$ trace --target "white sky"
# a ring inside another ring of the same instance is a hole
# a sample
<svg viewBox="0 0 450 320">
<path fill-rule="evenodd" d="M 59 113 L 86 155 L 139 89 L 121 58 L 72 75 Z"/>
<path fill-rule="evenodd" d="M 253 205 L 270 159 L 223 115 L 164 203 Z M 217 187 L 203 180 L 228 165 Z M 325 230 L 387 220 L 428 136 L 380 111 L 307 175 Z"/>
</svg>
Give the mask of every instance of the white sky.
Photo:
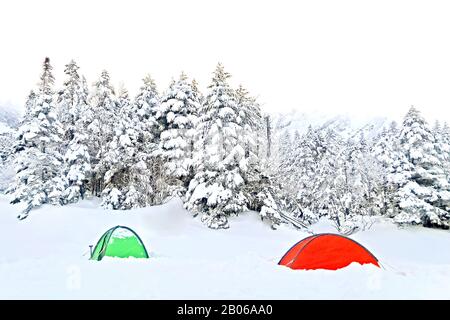
<svg viewBox="0 0 450 320">
<path fill-rule="evenodd" d="M 161 91 L 166 88 L 172 76 L 177 76 L 183 70 L 198 80 L 202 88 L 206 87 L 217 62 L 221 61 L 233 76 L 233 85 L 244 84 L 254 95 L 258 95 L 266 111 L 317 110 L 323 112 L 383 115 L 396 118 L 403 115 L 411 104 L 416 105 L 430 121 L 436 118 L 450 120 L 450 1 L 380 0 L 375 1 L 353 0 L 326 1 L 322 0 L 301 1 L 274 0 L 270 1 L 230 0 L 157 0 L 99 1 L 1 0 L 0 5 L 0 103 L 23 104 L 26 96 L 38 80 L 42 61 L 45 56 L 51 57 L 58 85 L 62 82 L 64 64 L 75 58 L 90 83 L 94 82 L 102 69 L 107 69 L 116 85 L 122 80 L 133 95 L 140 84 L 140 80 L 148 71 L 155 78 Z"/>
</svg>

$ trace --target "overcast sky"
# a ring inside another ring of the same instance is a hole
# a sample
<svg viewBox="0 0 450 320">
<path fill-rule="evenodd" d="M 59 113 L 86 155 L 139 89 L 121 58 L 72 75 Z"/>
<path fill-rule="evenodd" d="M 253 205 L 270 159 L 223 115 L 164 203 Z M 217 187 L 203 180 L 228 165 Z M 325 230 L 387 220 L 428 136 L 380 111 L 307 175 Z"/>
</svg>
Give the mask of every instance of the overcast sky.
<svg viewBox="0 0 450 320">
<path fill-rule="evenodd" d="M 0 103 L 22 105 L 28 92 L 38 81 L 42 60 L 46 55 L 51 58 L 58 84 L 62 83 L 64 64 L 74 57 L 90 83 L 95 81 L 102 69 L 108 69 L 115 84 L 123 81 L 133 95 L 136 91 L 144 75 L 149 72 L 158 83 L 159 89 L 164 90 L 173 76 L 177 77 L 182 70 L 198 80 L 202 88 L 206 87 L 217 62 L 221 61 L 232 75 L 232 85 L 241 83 L 261 99 L 266 111 L 317 110 L 324 112 L 395 116 L 402 116 L 413 103 L 430 119 L 450 119 L 450 1 L 379 0 L 375 1 L 322 0 L 300 1 L 201 0 L 115 1 L 83 0 L 67 1 L 6 0 L 0 2 Z"/>
</svg>

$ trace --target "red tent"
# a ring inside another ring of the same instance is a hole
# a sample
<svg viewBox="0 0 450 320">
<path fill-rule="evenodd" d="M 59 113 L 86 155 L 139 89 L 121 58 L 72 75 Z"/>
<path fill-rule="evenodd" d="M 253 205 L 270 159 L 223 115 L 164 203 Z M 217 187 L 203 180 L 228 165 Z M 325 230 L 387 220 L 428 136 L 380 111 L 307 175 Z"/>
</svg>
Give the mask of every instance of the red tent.
<svg viewBox="0 0 450 320">
<path fill-rule="evenodd" d="M 361 264 L 373 264 L 379 268 L 378 259 L 361 245 L 357 242 L 346 237 L 336 234 L 318 234 L 306 238 L 295 244 L 283 257 L 280 261 L 278 265 L 284 265 L 294 269 L 302 269 L 306 270 L 313 269 L 321 269 L 336 270 L 347 266 L 353 262 L 357 262 Z"/>
</svg>

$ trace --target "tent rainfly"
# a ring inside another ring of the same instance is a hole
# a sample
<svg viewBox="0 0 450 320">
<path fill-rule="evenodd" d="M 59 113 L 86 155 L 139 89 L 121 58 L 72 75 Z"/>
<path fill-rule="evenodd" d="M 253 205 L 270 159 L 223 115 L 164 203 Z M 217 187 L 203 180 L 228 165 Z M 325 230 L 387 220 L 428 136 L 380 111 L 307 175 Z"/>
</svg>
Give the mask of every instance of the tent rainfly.
<svg viewBox="0 0 450 320">
<path fill-rule="evenodd" d="M 357 242 L 349 238 L 336 234 L 318 234 L 306 238 L 295 244 L 283 257 L 278 264 L 283 265 L 293 269 L 300 269 L 307 270 L 322 269 L 335 270 L 346 267 L 353 262 L 364 264 L 372 264 L 380 268 L 377 258 L 365 248 Z"/>
<path fill-rule="evenodd" d="M 98 242 L 93 251 L 90 259 L 93 260 L 100 261 L 104 256 L 126 258 L 132 257 L 139 258 L 149 258 L 147 251 L 140 237 L 130 228 L 123 226 L 116 226 L 105 232 Z"/>
</svg>

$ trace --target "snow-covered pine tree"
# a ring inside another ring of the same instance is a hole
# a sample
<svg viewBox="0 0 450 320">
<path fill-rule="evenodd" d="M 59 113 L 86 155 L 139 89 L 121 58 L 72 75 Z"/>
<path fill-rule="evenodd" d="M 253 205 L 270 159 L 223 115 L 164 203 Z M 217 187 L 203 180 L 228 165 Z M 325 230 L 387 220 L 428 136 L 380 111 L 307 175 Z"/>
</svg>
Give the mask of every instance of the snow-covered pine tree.
<svg viewBox="0 0 450 320">
<path fill-rule="evenodd" d="M 397 202 L 401 211 L 398 215 L 394 218 L 396 222 L 403 224 L 422 224 L 428 227 L 435 227 L 448 228 L 450 197 L 448 176 L 445 173 L 437 145 L 436 140 L 427 123 L 420 113 L 415 107 L 411 107 L 404 119 L 400 134 L 400 148 L 407 161 L 403 167 L 397 167 L 397 173 L 403 175 L 404 179 L 399 184 L 399 190 L 397 194 Z"/>
<path fill-rule="evenodd" d="M 199 105 L 201 106 L 203 105 L 204 97 L 198 86 L 198 83 L 195 78 L 191 81 L 191 85 L 193 98 L 194 101 L 198 101 Z"/>
<path fill-rule="evenodd" d="M 198 112 L 197 122 L 194 131 L 194 136 L 192 140 L 191 139 L 191 144 L 190 149 L 192 153 L 192 165 L 191 167 L 195 174 L 195 169 L 194 164 L 199 162 L 205 149 L 204 141 L 203 136 L 203 132 L 200 130 L 198 130 L 198 127 L 201 122 L 201 118 L 204 116 L 200 112 L 204 103 L 205 99 L 204 94 L 199 90 L 198 83 L 194 78 L 191 83 L 192 89 L 193 100 L 198 102 L 199 107 Z M 199 151 L 202 150 L 202 152 Z"/>
<path fill-rule="evenodd" d="M 139 91 L 135 98 L 134 102 L 130 111 L 134 117 L 135 115 L 137 121 L 146 123 L 146 125 L 142 128 L 151 133 L 151 135 L 156 137 L 158 134 L 150 132 L 155 129 L 154 127 L 156 123 L 154 119 L 158 111 L 160 102 L 160 98 L 158 92 L 155 81 L 153 79 L 150 75 L 146 75 L 143 79 L 143 83 L 139 90 Z"/>
<path fill-rule="evenodd" d="M 285 167 L 280 180 L 283 184 L 283 188 L 294 196 L 306 208 L 311 207 L 312 202 L 315 201 L 313 193 L 312 183 L 314 182 L 315 176 L 318 170 L 317 166 L 323 158 L 325 152 L 324 143 L 322 137 L 318 131 L 309 126 L 306 133 L 302 136 L 294 141 L 294 147 L 292 151 L 292 161 Z"/>
<path fill-rule="evenodd" d="M 57 94 L 57 108 L 58 118 L 64 130 L 62 152 L 65 152 L 67 147 L 67 143 L 71 141 L 73 137 L 73 133 L 75 125 L 75 118 L 79 115 L 78 106 L 79 102 L 78 96 L 81 80 L 78 71 L 79 68 L 75 61 L 71 60 L 65 67 L 64 73 L 66 74 L 67 79 L 64 81 L 62 89 Z"/>
<path fill-rule="evenodd" d="M 157 151 L 159 145 L 160 127 L 156 119 L 159 115 L 159 109 L 160 99 L 155 82 L 148 74 L 143 80 L 143 84 L 130 107 L 128 115 L 133 127 L 138 131 L 138 137 L 137 152 L 133 161 L 134 165 L 131 169 L 131 173 L 130 181 L 133 185 L 135 189 L 140 190 L 141 195 L 139 202 L 139 206 L 159 204 L 164 200 L 165 193 L 164 186 L 164 178 L 162 173 L 162 169 L 163 162 Z"/>
<path fill-rule="evenodd" d="M 321 154 L 316 166 L 315 173 L 312 177 L 310 182 L 307 188 L 310 205 L 306 207 L 317 216 L 327 216 L 332 218 L 338 214 L 342 200 L 338 196 L 339 180 L 342 175 L 343 166 L 345 162 L 344 143 L 343 139 L 332 129 L 327 129 L 326 131 L 320 130 L 317 134 L 316 138 L 317 140 L 315 148 L 317 154 Z"/>
<path fill-rule="evenodd" d="M 101 161 L 104 157 L 110 142 L 112 141 L 115 133 L 114 129 L 117 120 L 119 105 L 114 89 L 110 81 L 110 77 L 108 71 L 103 71 L 98 81 L 94 83 L 93 91 L 89 99 L 89 104 L 92 111 L 89 116 L 89 123 L 87 127 L 87 133 L 90 138 L 88 147 L 93 171 L 91 181 L 91 188 L 93 196 L 101 196 L 104 186 L 104 175 L 108 169 L 103 167 Z"/>
<path fill-rule="evenodd" d="M 243 131 L 241 132 L 244 144 L 245 156 L 251 163 L 255 163 L 259 167 L 259 148 L 261 144 L 260 137 L 261 130 L 263 126 L 262 117 L 259 103 L 257 102 L 256 98 L 250 96 L 248 91 L 241 84 L 236 91 L 236 102 L 240 113 L 239 116 L 242 120 Z"/>
<path fill-rule="evenodd" d="M 121 113 L 123 111 L 121 110 L 126 110 L 130 109 L 131 103 L 128 90 L 125 86 L 123 82 L 120 82 L 117 91 L 117 108 L 118 106 L 117 114 Z"/>
<path fill-rule="evenodd" d="M 210 228 L 228 228 L 227 216 L 239 213 L 247 209 L 247 200 L 242 191 L 245 183 L 244 178 L 248 169 L 245 160 L 245 146 L 240 139 L 240 134 L 243 130 L 242 121 L 236 100 L 235 92 L 228 83 L 229 75 L 224 69 L 222 65 L 218 63 L 211 82 L 208 88 L 208 93 L 201 111 L 201 121 L 198 128 L 202 134 L 202 141 L 200 145 L 204 147 L 198 152 L 203 153 L 196 164 L 196 175 L 191 181 L 186 196 L 185 207 L 189 210 L 202 214 L 202 219 Z"/>
<path fill-rule="evenodd" d="M 341 163 L 339 157 L 340 141 L 332 130 L 325 131 L 320 128 L 315 129 L 310 125 L 305 134 L 297 138 L 293 141 L 290 159 L 279 174 L 279 181 L 283 185 L 283 189 L 285 201 L 288 205 L 286 211 L 290 212 L 294 217 L 302 219 L 304 223 L 311 223 L 316 221 L 320 215 L 331 215 L 337 204 L 333 205 L 335 189 L 334 188 L 338 165 L 336 164 Z"/>
<path fill-rule="evenodd" d="M 12 143 L 13 145 L 14 138 L 11 132 L 0 132 L 0 166 L 4 164 L 7 160 L 12 151 L 11 148 Z"/>
<path fill-rule="evenodd" d="M 396 123 L 392 122 L 389 128 L 383 128 L 382 132 L 375 138 L 374 146 L 372 150 L 372 154 L 381 168 L 381 188 L 379 196 L 380 200 L 379 206 L 380 208 L 380 214 L 389 216 L 391 217 L 395 215 L 395 196 L 397 191 L 396 174 L 396 168 L 401 162 L 401 153 L 399 153 L 399 149 L 398 136 L 399 132 Z"/>
<path fill-rule="evenodd" d="M 292 161 L 292 155 L 291 153 L 293 149 L 292 139 L 289 130 L 285 129 L 287 130 L 284 130 L 279 139 L 278 148 L 279 157 L 280 161 L 280 164 L 283 165 L 283 163 L 290 162 L 291 159 Z"/>
<path fill-rule="evenodd" d="M 28 124 L 33 118 L 33 113 L 36 107 L 37 96 L 34 90 L 31 90 L 29 94 L 25 103 L 25 112 L 20 122 L 15 136 L 14 137 L 14 142 L 12 146 L 12 153 L 17 156 L 18 154 L 26 148 L 26 141 L 20 135 L 21 130 L 24 130 L 26 126 L 29 131 Z M 14 189 L 14 184 L 6 191 L 9 193 Z M 24 129 L 20 128 L 24 127 Z"/>
<path fill-rule="evenodd" d="M 446 160 L 444 163 L 444 172 L 445 170 L 447 176 L 450 176 L 450 128 L 447 122 L 445 122 L 442 126 L 440 135 L 442 146 L 441 148 L 443 152 L 446 156 Z"/>
<path fill-rule="evenodd" d="M 63 195 L 63 203 L 72 203 L 76 202 L 80 199 L 84 199 L 89 186 L 89 180 L 91 176 L 91 170 L 90 157 L 88 149 L 89 136 L 84 132 L 76 132 L 69 144 L 64 157 L 64 175 L 66 188 Z"/>
<path fill-rule="evenodd" d="M 338 207 L 336 211 L 332 216 L 337 225 L 340 232 L 348 233 L 353 231 L 360 226 L 358 224 L 362 216 L 372 216 L 379 213 L 379 209 L 380 205 L 378 196 L 380 193 L 382 181 L 382 169 L 375 160 L 371 153 L 368 145 L 362 132 L 359 141 L 352 139 L 347 140 L 343 152 L 343 159 L 342 166 L 338 168 L 335 184 L 336 199 L 338 200 Z"/>
<path fill-rule="evenodd" d="M 439 120 L 435 120 L 434 125 L 432 129 L 432 131 L 435 136 L 440 134 L 442 129 L 441 124 Z"/>
<path fill-rule="evenodd" d="M 6 128 L 4 130 L 0 130 L 0 193 L 7 192 L 9 187 L 10 187 L 15 175 L 14 170 L 14 162 L 15 156 L 13 146 L 14 148 L 15 141 L 16 131 L 12 129 Z M 31 94 L 27 102 L 34 99 Z"/>
<path fill-rule="evenodd" d="M 449 144 L 450 144 L 450 128 L 447 122 L 444 122 L 441 129 L 441 135 L 444 143 Z"/>
<path fill-rule="evenodd" d="M 160 110 L 159 111 L 160 99 L 159 94 L 155 82 L 150 75 L 147 75 L 142 79 L 143 83 L 128 111 L 128 116 L 133 122 L 140 133 L 142 140 L 148 143 L 152 142 L 156 145 L 158 142 L 160 131 L 159 125 L 155 118 L 159 116 Z"/>
<path fill-rule="evenodd" d="M 432 132 L 435 139 L 435 146 L 438 156 L 440 162 L 441 162 L 446 175 L 448 175 L 450 169 L 448 165 L 450 160 L 450 146 L 448 138 L 449 138 L 448 134 L 448 125 L 441 126 L 440 122 L 436 121 L 433 128 Z"/>
<path fill-rule="evenodd" d="M 159 181 L 160 173 L 160 167 L 155 166 L 161 161 L 156 152 L 158 144 L 159 130 L 156 118 L 159 112 L 159 99 L 155 84 L 150 76 L 145 76 L 144 82 L 133 103 L 130 102 L 127 91 L 122 88 L 118 94 L 120 112 L 116 123 L 114 135 L 101 162 L 102 166 L 107 169 L 105 176 L 105 188 L 103 192 L 103 199 L 102 206 L 111 209 L 127 209 L 143 207 L 161 202 L 161 197 L 155 194 L 163 184 Z"/>
<path fill-rule="evenodd" d="M 7 131 L 0 134 L 0 193 L 7 192 L 12 180 L 14 179 L 14 170 L 13 166 L 14 162 L 14 156 L 12 147 L 15 141 L 14 136 L 14 132 Z"/>
<path fill-rule="evenodd" d="M 290 194 L 294 194 L 301 208 L 299 212 L 304 216 L 305 222 L 313 222 L 320 216 L 327 216 L 334 221 L 339 232 L 350 233 L 354 231 L 365 223 L 359 217 L 377 214 L 379 210 L 379 196 L 381 185 L 381 174 L 382 170 L 371 154 L 371 149 L 362 134 L 359 140 L 351 139 L 345 140 L 331 129 L 326 130 L 309 127 L 307 131 L 294 146 L 293 155 L 293 161 L 287 169 L 283 183 L 284 187 Z"/>
<path fill-rule="evenodd" d="M 274 229 L 281 221 L 280 212 L 285 209 L 281 191 L 261 157 L 264 152 L 264 134 L 266 133 L 264 120 L 261 111 L 260 106 L 256 98 L 251 96 L 241 84 L 236 91 L 236 102 L 241 120 L 242 130 L 240 133 L 240 142 L 244 150 L 244 159 L 241 160 L 240 166 L 245 168 L 243 177 L 245 182 L 243 189 L 247 202 L 247 207 L 251 210 L 259 212 L 261 219 L 269 222 Z"/>
<path fill-rule="evenodd" d="M 27 98 L 25 105 L 25 110 L 21 123 L 22 124 L 25 122 L 30 120 L 32 113 L 35 107 L 36 99 L 36 95 L 35 90 L 31 90 Z"/>
<path fill-rule="evenodd" d="M 14 149 L 16 156 L 16 180 L 12 188 L 13 196 L 11 203 L 15 204 L 20 202 L 25 204 L 25 208 L 18 218 L 23 219 L 27 217 L 31 209 L 46 203 L 60 203 L 62 193 L 65 187 L 63 181 L 60 177 L 61 173 L 62 157 L 59 151 L 63 131 L 57 118 L 53 87 L 54 79 L 49 58 L 45 58 L 43 65 L 43 71 L 41 75 L 38 90 L 33 97 L 29 97 L 26 108 L 27 113 L 19 128 Z"/>
<path fill-rule="evenodd" d="M 295 185 L 291 185 L 289 181 L 290 181 L 292 177 L 291 173 L 297 169 L 293 168 L 295 155 L 294 153 L 297 148 L 293 145 L 290 132 L 287 128 L 282 132 L 277 134 L 278 137 L 277 142 L 276 151 L 271 158 L 271 160 L 274 164 L 271 166 L 275 167 L 275 173 L 274 175 L 277 181 L 282 185 L 284 190 L 288 192 L 292 192 L 296 188 Z M 295 142 L 299 144 L 299 141 Z"/>
<path fill-rule="evenodd" d="M 172 83 L 164 95 L 161 100 L 159 116 L 157 120 L 161 125 L 160 144 L 160 155 L 164 163 L 163 168 L 166 182 L 169 189 L 169 195 L 178 195 L 183 196 L 190 181 L 193 177 L 193 153 L 194 141 L 200 106 L 198 91 L 194 91 L 186 75 L 182 73 L 178 81 Z"/>
<path fill-rule="evenodd" d="M 244 193 L 247 199 L 248 207 L 251 210 L 258 212 L 262 220 L 268 221 L 273 229 L 282 222 L 280 212 L 286 209 L 286 204 L 283 200 L 283 195 L 282 191 L 271 176 L 255 168 L 248 176 L 249 176 L 244 187 Z"/>
<path fill-rule="evenodd" d="M 130 109 L 131 103 L 127 90 L 122 85 L 118 91 L 117 100 L 116 119 L 112 140 L 108 142 L 103 156 L 100 160 L 99 165 L 105 172 L 103 184 L 104 188 L 102 192 L 102 207 L 115 210 L 122 209 L 129 209 L 135 207 L 139 207 L 139 197 L 134 187 L 130 190 L 131 185 L 130 181 L 130 170 L 134 163 L 135 158 L 139 142 L 139 134 L 133 126 L 128 110 Z"/>
<path fill-rule="evenodd" d="M 301 139 L 301 135 L 299 131 L 297 130 L 294 131 L 294 132 L 292 144 L 295 145 L 297 141 L 299 141 Z"/>
<path fill-rule="evenodd" d="M 62 177 L 65 181 L 66 189 L 63 195 L 63 203 L 72 203 L 84 198 L 88 185 L 91 173 L 90 157 L 88 150 L 88 144 L 89 138 L 86 133 L 87 122 L 85 117 L 89 111 L 89 106 L 87 102 L 88 95 L 85 81 L 78 73 L 79 68 L 75 61 L 71 60 L 66 66 L 65 71 L 67 78 L 63 84 L 63 88 L 59 91 L 57 101 L 59 118 L 64 132 L 63 137 L 63 142 L 61 148 L 64 153 L 64 164 Z"/>
</svg>

